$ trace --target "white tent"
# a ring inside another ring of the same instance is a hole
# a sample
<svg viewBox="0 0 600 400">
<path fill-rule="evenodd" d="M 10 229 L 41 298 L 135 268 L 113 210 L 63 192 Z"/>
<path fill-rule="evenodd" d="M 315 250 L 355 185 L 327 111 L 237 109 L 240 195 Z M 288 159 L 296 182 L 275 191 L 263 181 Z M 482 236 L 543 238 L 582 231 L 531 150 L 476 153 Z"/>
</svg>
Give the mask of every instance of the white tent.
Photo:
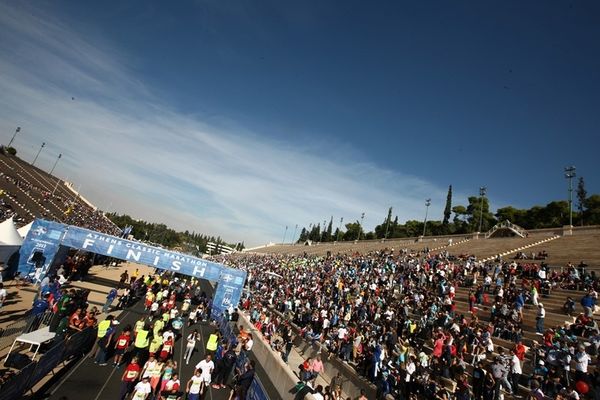
<svg viewBox="0 0 600 400">
<path fill-rule="evenodd" d="M 18 229 L 17 230 L 20 236 L 24 239 L 27 235 L 31 228 L 33 224 L 33 221 L 28 224 Z"/>
<path fill-rule="evenodd" d="M 15 246 L 19 246 L 23 243 L 23 239 L 17 230 L 14 224 L 12 216 L 10 218 L 1 223 L 0 224 L 0 240 L 4 245 Z"/>
</svg>

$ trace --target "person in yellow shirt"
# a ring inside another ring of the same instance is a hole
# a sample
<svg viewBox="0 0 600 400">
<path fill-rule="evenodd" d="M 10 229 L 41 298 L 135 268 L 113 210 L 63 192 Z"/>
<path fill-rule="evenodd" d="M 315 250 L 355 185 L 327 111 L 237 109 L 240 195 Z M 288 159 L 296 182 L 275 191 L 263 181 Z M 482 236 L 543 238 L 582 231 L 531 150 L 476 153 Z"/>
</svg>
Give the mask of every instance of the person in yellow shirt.
<svg viewBox="0 0 600 400">
<path fill-rule="evenodd" d="M 159 350 L 163 343 L 162 332 L 159 331 L 157 336 L 155 334 L 150 342 L 149 348 L 149 352 L 150 356 L 155 356 L 155 353 Z"/>
<path fill-rule="evenodd" d="M 206 347 L 207 351 L 212 352 L 216 352 L 218 346 L 219 338 L 219 333 L 217 328 L 209 337 Z"/>
<path fill-rule="evenodd" d="M 159 335 L 159 333 L 163 331 L 165 324 L 165 322 L 161 319 L 157 319 L 154 321 L 153 328 L 153 335 L 155 336 Z"/>
</svg>

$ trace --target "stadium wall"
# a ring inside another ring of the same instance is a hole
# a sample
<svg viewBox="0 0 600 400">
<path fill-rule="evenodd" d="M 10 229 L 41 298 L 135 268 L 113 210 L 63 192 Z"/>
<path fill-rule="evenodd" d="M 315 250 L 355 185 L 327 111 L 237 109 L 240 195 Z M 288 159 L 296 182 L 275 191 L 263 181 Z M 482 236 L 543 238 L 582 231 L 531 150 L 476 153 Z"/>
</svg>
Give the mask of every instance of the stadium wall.
<svg viewBox="0 0 600 400">
<path fill-rule="evenodd" d="M 280 356 L 271 349 L 268 343 L 264 341 L 262 335 L 250 322 L 246 314 L 240 313 L 239 316 L 238 324 L 243 326 L 245 330 L 251 333 L 255 339 L 251 352 L 256 358 L 256 359 L 265 370 L 269 378 L 274 385 L 281 399 L 293 399 L 294 395 L 290 392 L 296 385 L 298 379 L 290 369 L 288 365 L 282 360 Z M 305 396 L 305 400 L 315 400 L 311 393 Z"/>
</svg>

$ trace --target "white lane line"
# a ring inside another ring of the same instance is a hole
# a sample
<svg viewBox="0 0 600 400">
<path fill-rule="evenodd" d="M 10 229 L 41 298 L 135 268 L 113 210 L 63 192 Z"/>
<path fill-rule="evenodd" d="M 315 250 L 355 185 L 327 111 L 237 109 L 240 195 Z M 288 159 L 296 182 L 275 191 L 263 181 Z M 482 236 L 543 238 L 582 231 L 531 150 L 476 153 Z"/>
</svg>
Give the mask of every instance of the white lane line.
<svg viewBox="0 0 600 400">
<path fill-rule="evenodd" d="M 81 359 L 72 369 L 65 378 L 63 378 L 55 388 L 50 392 L 50 396 L 53 396 L 56 391 L 58 391 L 64 382 L 66 382 L 70 377 L 77 369 L 88 357 L 85 354 Z"/>
<path fill-rule="evenodd" d="M 50 391 L 50 396 L 53 396 L 60 388 L 76 371 L 85 360 L 90 359 L 86 353 L 82 358 L 72 369 L 59 383 L 55 388 Z M 124 319 L 126 315 L 131 311 L 128 310 L 118 316 L 120 319 Z"/>
<path fill-rule="evenodd" d="M 115 368 L 111 368 L 112 370 L 103 386 L 102 387 L 99 391 L 97 395 L 94 399 L 94 400 L 98 400 L 100 397 L 103 391 L 109 383 L 110 379 L 114 373 L 117 369 Z"/>
</svg>

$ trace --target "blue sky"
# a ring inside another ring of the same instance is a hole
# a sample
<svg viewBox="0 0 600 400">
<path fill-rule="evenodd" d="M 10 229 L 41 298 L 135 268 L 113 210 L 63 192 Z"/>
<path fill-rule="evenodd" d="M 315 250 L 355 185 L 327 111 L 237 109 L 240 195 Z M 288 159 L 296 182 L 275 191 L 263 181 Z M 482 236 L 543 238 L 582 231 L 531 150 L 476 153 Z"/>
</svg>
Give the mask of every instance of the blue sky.
<svg viewBox="0 0 600 400">
<path fill-rule="evenodd" d="M 230 241 L 245 240 L 248 245 L 281 240 L 285 226 L 304 225 L 329 218 L 355 220 L 364 212 L 367 230 L 383 220 L 390 205 L 402 220 L 423 218 L 425 198 L 432 197 L 431 217 L 440 219 L 448 184 L 454 185 L 454 204 L 463 203 L 484 184 L 494 208 L 510 205 L 527 207 L 567 196 L 562 167 L 573 164 L 586 180 L 588 192 L 600 193 L 600 170 L 597 159 L 600 127 L 600 3 L 590 1 L 568 2 L 307 2 L 139 1 L 120 2 L 0 1 L 0 132 L 6 143 L 17 125 L 23 128 L 15 143 L 24 159 L 32 160 L 42 141 L 49 143 L 37 164 L 50 168 L 58 152 L 65 154 L 55 173 L 74 182 L 98 206 L 186 229 L 218 234 Z"/>
</svg>

